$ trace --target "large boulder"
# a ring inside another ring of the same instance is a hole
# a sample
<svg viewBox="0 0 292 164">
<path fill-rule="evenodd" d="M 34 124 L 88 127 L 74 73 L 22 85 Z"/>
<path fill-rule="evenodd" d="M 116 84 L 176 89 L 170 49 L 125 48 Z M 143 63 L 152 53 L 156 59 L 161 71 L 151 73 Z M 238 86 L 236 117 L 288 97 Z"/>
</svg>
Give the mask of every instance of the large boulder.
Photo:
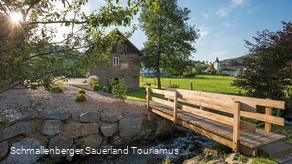
<svg viewBox="0 0 292 164">
<path fill-rule="evenodd" d="M 140 131 L 142 127 L 143 119 L 143 115 L 139 113 L 131 113 L 124 118 L 119 121 L 119 129 L 120 137 L 124 138 L 125 139 L 129 139 L 137 135 Z"/>
<path fill-rule="evenodd" d="M 93 112 L 85 112 L 87 113 L 83 113 L 79 115 L 74 116 L 73 119 L 80 122 L 91 123 L 97 123 L 99 121 L 100 117 L 101 117 L 99 113 Z"/>
<path fill-rule="evenodd" d="M 101 116 L 101 120 L 105 122 L 108 122 L 113 123 L 118 121 L 123 117 L 121 113 L 122 112 L 114 112 L 112 113 L 103 113 Z"/>
<path fill-rule="evenodd" d="M 93 134 L 97 134 L 99 133 L 99 129 L 100 125 L 97 123 L 80 123 L 74 122 L 76 123 L 71 123 L 67 125 L 63 128 L 63 134 L 69 137 L 75 138 L 87 136 Z"/>
<path fill-rule="evenodd" d="M 100 145 L 102 142 L 102 137 L 99 135 L 92 135 L 85 137 L 77 140 L 77 144 L 75 145 L 77 145 L 81 148 L 85 149 L 86 147 L 90 147 L 90 149 L 97 149 Z"/>
<path fill-rule="evenodd" d="M 34 126 L 32 122 L 18 122 L 11 126 L 6 128 L 0 132 L 0 142 L 5 140 L 9 139 L 18 135 L 27 133 L 33 130 Z"/>
<path fill-rule="evenodd" d="M 8 157 L 6 161 L 7 164 L 27 164 L 31 164 L 35 163 L 40 157 L 41 155 L 42 154 L 38 153 L 41 148 L 41 147 L 39 143 L 36 139 L 32 138 L 26 138 L 18 142 L 13 144 L 11 148 L 11 150 Z M 16 151 L 18 150 L 24 150 L 24 151 Z M 30 150 L 26 152 L 25 154 L 25 151 L 25 150 L 26 150 Z"/>
<path fill-rule="evenodd" d="M 53 135 L 61 133 L 63 126 L 62 122 L 59 120 L 45 120 L 42 127 L 41 132 L 46 135 L 53 136 Z"/>
<path fill-rule="evenodd" d="M 0 151 L 1 149 L 0 154 L 0 161 L 7 155 L 9 147 L 8 149 L 8 143 L 9 142 L 5 141 L 1 143 L 0 144 Z"/>
<path fill-rule="evenodd" d="M 34 112 L 21 112 L 17 110 L 13 109 L 9 109 L 11 110 L 4 110 L 4 111 L 0 113 L 0 120 L 3 120 L 4 119 L 8 121 L 7 123 L 13 123 L 25 120 L 33 119 L 37 117 L 37 114 Z"/>
<path fill-rule="evenodd" d="M 62 135 L 58 134 L 60 135 L 55 136 L 51 138 L 48 144 L 48 149 L 54 149 L 55 151 L 55 153 L 54 154 L 50 154 L 51 158 L 66 156 L 68 154 L 60 152 L 57 151 L 61 151 L 63 149 L 70 149 L 72 147 L 73 143 L 73 139 L 69 137 Z"/>
<path fill-rule="evenodd" d="M 112 136 L 114 133 L 118 131 L 118 127 L 117 123 L 104 123 L 106 124 L 102 124 L 100 128 L 100 130 L 103 136 L 108 137 Z"/>
<path fill-rule="evenodd" d="M 69 114 L 68 112 L 64 112 L 51 110 L 46 110 L 42 111 L 39 115 L 38 118 L 43 119 L 52 119 L 61 120 L 65 120 L 69 118 Z"/>
</svg>

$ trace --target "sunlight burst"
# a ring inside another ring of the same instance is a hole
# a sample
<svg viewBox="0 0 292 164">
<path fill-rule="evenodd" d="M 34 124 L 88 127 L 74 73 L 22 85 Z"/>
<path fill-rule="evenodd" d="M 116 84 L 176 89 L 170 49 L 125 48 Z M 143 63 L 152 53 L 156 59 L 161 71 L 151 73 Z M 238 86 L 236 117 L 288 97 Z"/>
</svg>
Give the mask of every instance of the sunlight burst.
<svg viewBox="0 0 292 164">
<path fill-rule="evenodd" d="M 11 20 L 15 23 L 19 23 L 22 19 L 22 14 L 18 12 L 12 12 L 14 13 L 10 13 L 10 16 Z"/>
</svg>

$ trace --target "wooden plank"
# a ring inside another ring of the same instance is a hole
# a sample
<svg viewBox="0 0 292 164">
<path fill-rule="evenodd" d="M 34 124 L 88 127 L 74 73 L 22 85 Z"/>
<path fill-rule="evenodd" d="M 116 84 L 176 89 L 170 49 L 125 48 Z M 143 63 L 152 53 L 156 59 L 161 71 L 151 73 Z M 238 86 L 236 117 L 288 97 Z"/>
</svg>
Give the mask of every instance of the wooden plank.
<svg viewBox="0 0 292 164">
<path fill-rule="evenodd" d="M 147 108 L 149 111 L 150 101 L 150 88 L 148 87 L 146 88 L 147 94 L 147 98 L 146 96 L 147 104 Z"/>
<path fill-rule="evenodd" d="M 180 121 L 179 121 L 181 125 L 185 127 L 201 134 L 209 138 L 222 144 L 231 148 L 232 146 L 232 141 L 229 140 L 216 134 L 212 133 L 208 131 L 193 125 L 189 123 L 182 120 Z"/>
<path fill-rule="evenodd" d="M 159 115 L 172 121 L 173 121 L 173 117 L 172 116 L 160 111 L 161 110 L 154 109 L 156 108 L 151 108 L 151 111 L 154 113 Z"/>
<path fill-rule="evenodd" d="M 170 107 L 173 107 L 174 103 L 169 101 L 154 97 L 151 96 L 150 99 L 151 100 L 155 102 L 160 103 L 166 105 Z"/>
<path fill-rule="evenodd" d="M 215 121 L 228 125 L 233 126 L 233 118 L 228 117 L 221 115 L 206 111 L 202 110 L 201 110 L 187 106 L 183 105 L 181 105 L 182 112 L 183 111 L 188 112 L 205 118 Z"/>
<path fill-rule="evenodd" d="M 234 102 L 234 111 L 235 109 L 234 118 L 233 135 L 233 144 L 232 148 L 234 152 L 239 152 L 239 146 L 240 130 L 240 106 L 241 106 L 239 101 L 235 101 L 237 102 Z"/>
<path fill-rule="evenodd" d="M 253 113 L 249 112 L 241 111 L 241 116 L 249 118 L 254 119 L 261 121 L 270 123 L 278 125 L 284 126 L 284 119 L 279 117 L 272 116 L 258 113 Z"/>
<path fill-rule="evenodd" d="M 177 117 L 178 103 L 178 98 L 177 100 L 178 96 L 177 98 L 177 93 L 175 90 L 174 95 L 174 103 L 173 101 L 174 104 L 174 108 L 173 106 L 174 110 L 173 108 L 174 112 L 173 115 L 174 119 L 174 121 L 173 119 L 174 123 L 177 123 Z"/>
<path fill-rule="evenodd" d="M 222 101 L 222 99 L 218 99 L 206 97 L 200 96 L 193 96 L 187 95 L 189 96 L 184 96 L 184 99 L 190 100 L 198 102 L 202 102 L 201 103 L 201 106 L 203 106 L 202 104 L 209 105 L 217 106 L 228 109 L 232 109 L 233 107 L 233 105 L 234 101 L 230 100 L 226 100 Z"/>
<path fill-rule="evenodd" d="M 251 123 L 244 121 L 240 121 L 240 129 L 243 129 L 251 132 L 255 132 L 256 130 L 256 124 Z"/>
<path fill-rule="evenodd" d="M 267 123 L 266 121 L 265 126 L 265 131 L 267 132 L 271 132 L 272 128 L 272 124 L 271 123 Z M 265 115 L 271 116 L 272 114 L 272 108 L 270 107 L 265 107 Z"/>
<path fill-rule="evenodd" d="M 258 148 L 250 148 L 243 145 L 240 145 L 239 148 L 239 152 L 247 156 L 258 156 Z"/>
<path fill-rule="evenodd" d="M 150 92 L 160 94 L 167 96 L 173 96 L 174 94 L 174 92 L 172 91 L 163 90 L 150 88 Z"/>
<path fill-rule="evenodd" d="M 227 113 L 233 114 L 234 112 L 233 108 L 228 108 L 220 106 L 210 104 L 206 103 L 201 103 L 201 105 L 202 107 L 216 110 Z"/>
<path fill-rule="evenodd" d="M 235 101 L 239 101 L 246 104 L 254 104 L 256 101 L 256 104 L 262 106 L 266 106 L 270 107 L 275 108 L 285 109 L 285 102 L 283 101 L 274 100 L 268 99 L 254 98 L 250 97 L 238 96 L 231 95 L 221 94 L 216 93 L 202 92 L 201 96 L 211 97 L 214 98 L 223 99 L 227 99 Z"/>
</svg>

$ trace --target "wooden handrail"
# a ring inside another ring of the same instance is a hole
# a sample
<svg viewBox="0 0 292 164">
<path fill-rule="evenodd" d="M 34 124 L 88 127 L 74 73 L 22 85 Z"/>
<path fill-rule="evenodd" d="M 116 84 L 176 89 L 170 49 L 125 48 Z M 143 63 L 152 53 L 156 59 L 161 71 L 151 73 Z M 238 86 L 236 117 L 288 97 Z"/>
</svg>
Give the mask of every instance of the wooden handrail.
<svg viewBox="0 0 292 164">
<path fill-rule="evenodd" d="M 176 90 L 174 93 L 174 115 L 173 113 L 174 121 L 173 119 L 174 123 L 177 123 L 177 116 L 178 102 L 178 98 Z"/>
</svg>

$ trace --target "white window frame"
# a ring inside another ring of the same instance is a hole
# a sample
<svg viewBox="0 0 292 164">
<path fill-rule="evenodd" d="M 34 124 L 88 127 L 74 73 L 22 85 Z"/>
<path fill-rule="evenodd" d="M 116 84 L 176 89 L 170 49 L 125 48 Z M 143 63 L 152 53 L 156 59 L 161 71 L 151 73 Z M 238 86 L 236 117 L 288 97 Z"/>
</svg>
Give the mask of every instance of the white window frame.
<svg viewBox="0 0 292 164">
<path fill-rule="evenodd" d="M 119 57 L 113 57 L 113 66 L 119 66 Z"/>
</svg>

